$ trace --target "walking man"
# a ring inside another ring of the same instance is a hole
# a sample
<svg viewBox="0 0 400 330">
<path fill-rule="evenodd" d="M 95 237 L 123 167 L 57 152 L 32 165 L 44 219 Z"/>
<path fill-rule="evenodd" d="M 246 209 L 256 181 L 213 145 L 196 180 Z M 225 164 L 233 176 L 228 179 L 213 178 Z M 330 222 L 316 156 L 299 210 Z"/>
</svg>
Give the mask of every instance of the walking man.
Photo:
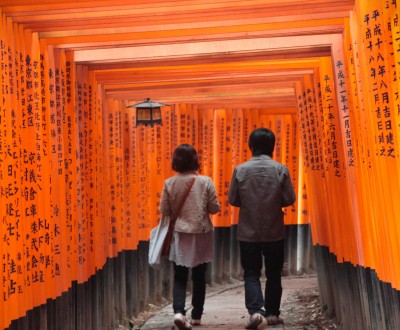
<svg viewBox="0 0 400 330">
<path fill-rule="evenodd" d="M 282 208 L 292 205 L 296 199 L 295 193 L 289 172 L 286 166 L 272 159 L 275 143 L 275 135 L 271 130 L 264 128 L 257 128 L 250 134 L 248 144 L 252 154 L 252 158 L 234 169 L 228 195 L 229 204 L 240 208 L 237 235 L 240 246 L 241 265 L 244 271 L 245 299 L 245 304 L 250 316 L 246 329 L 257 329 L 265 324 L 272 325 L 283 323 L 280 313 L 280 308 L 282 292 L 281 277 L 284 260 L 284 242 L 285 232 Z M 260 279 L 263 262 L 264 261 L 266 278 L 265 295 L 263 295 Z"/>
</svg>

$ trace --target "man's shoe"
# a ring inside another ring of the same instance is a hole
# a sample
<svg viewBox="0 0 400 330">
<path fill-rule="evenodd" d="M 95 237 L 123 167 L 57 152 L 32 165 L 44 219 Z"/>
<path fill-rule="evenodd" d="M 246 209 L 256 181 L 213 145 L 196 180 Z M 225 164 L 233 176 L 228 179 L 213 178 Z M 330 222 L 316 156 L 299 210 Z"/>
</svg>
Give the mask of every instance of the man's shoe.
<svg viewBox="0 0 400 330">
<path fill-rule="evenodd" d="M 174 317 L 174 324 L 177 329 L 182 330 L 188 330 L 192 329 L 192 327 L 183 314 L 179 313 L 176 313 Z"/>
<path fill-rule="evenodd" d="M 266 317 L 266 323 L 269 325 L 275 325 L 284 323 L 282 318 L 278 316 L 274 315 L 270 315 Z"/>
<path fill-rule="evenodd" d="M 245 329 L 258 329 L 258 326 L 262 324 L 265 319 L 260 313 L 255 313 L 251 315 L 249 321 L 246 326 Z"/>
</svg>

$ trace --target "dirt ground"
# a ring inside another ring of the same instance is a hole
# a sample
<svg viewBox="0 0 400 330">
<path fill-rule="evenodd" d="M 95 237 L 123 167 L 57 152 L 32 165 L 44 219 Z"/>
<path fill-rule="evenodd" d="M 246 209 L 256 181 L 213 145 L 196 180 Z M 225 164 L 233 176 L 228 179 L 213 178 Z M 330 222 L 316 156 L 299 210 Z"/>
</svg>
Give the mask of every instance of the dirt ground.
<svg viewBox="0 0 400 330">
<path fill-rule="evenodd" d="M 342 329 L 334 318 L 330 318 L 322 312 L 319 299 L 319 294 L 316 276 L 302 276 L 300 277 L 284 277 L 282 282 L 283 292 L 281 307 L 281 315 L 284 320 L 284 324 L 267 327 L 273 329 L 294 329 L 310 330 L 319 329 L 323 330 Z M 248 319 L 247 311 L 244 307 L 244 293 L 242 281 L 235 281 L 222 285 L 216 285 L 207 288 L 207 294 L 204 314 L 202 320 L 202 326 L 192 328 L 196 330 L 207 329 L 243 329 Z M 162 306 L 157 306 L 151 305 L 147 310 L 136 317 L 131 324 L 129 328 L 120 327 L 119 329 L 152 330 L 158 329 L 162 330 L 171 329 L 173 319 L 172 306 L 169 304 Z M 187 306 L 190 306 L 190 297 L 188 297 Z"/>
</svg>

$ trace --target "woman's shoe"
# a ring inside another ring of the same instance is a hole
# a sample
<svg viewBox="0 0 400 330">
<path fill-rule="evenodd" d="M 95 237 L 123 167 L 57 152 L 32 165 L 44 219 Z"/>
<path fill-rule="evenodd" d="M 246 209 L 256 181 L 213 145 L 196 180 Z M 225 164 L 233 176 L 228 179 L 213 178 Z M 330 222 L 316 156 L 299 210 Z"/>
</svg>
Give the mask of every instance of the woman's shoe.
<svg viewBox="0 0 400 330">
<path fill-rule="evenodd" d="M 188 330 L 192 329 L 192 327 L 190 323 L 189 323 L 184 315 L 180 313 L 176 313 L 174 317 L 174 324 L 177 329 L 182 330 Z"/>
<path fill-rule="evenodd" d="M 200 326 L 201 324 L 201 319 L 192 319 L 190 323 L 192 326 Z"/>
<path fill-rule="evenodd" d="M 266 317 L 266 321 L 268 325 L 275 325 L 284 323 L 283 319 L 281 317 L 274 315 L 270 315 Z"/>
</svg>

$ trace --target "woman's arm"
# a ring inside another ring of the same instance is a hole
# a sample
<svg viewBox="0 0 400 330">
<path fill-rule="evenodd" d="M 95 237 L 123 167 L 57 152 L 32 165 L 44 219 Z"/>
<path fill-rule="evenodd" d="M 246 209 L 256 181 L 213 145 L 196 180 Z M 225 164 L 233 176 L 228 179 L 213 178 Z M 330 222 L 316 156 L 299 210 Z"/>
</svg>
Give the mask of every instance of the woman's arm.
<svg viewBox="0 0 400 330">
<path fill-rule="evenodd" d="M 160 210 L 161 214 L 168 216 L 169 216 L 173 213 L 172 212 L 169 195 L 167 188 L 166 190 L 166 186 L 165 183 L 162 192 L 160 204 Z"/>
<path fill-rule="evenodd" d="M 208 197 L 207 210 L 210 214 L 214 214 L 218 212 L 220 209 L 220 204 L 218 201 L 215 187 L 211 179 L 211 177 L 208 181 L 207 185 Z"/>
</svg>

